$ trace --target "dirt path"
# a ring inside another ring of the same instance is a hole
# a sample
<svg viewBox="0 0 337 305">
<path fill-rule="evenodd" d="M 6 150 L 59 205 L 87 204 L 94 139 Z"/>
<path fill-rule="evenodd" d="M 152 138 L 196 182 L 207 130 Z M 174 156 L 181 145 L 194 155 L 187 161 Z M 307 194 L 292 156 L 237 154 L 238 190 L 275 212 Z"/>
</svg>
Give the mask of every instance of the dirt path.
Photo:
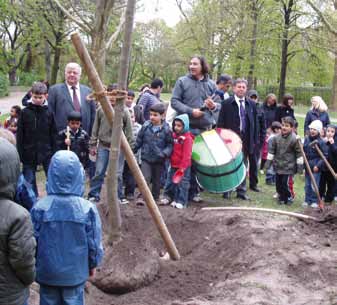
<svg viewBox="0 0 337 305">
<path fill-rule="evenodd" d="M 28 91 L 16 91 L 16 90 L 10 92 L 9 96 L 4 97 L 0 98 L 0 112 L 1 114 L 5 114 L 10 112 L 10 108 L 14 105 L 18 105 L 22 106 L 22 102 L 21 104 L 22 99 L 26 93 Z"/>
</svg>

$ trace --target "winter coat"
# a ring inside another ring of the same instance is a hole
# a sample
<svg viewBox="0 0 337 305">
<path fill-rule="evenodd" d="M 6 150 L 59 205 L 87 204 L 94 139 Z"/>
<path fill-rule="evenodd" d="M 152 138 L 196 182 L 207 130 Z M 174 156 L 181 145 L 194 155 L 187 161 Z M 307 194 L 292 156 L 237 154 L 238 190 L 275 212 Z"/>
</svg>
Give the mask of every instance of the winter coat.
<svg viewBox="0 0 337 305">
<path fill-rule="evenodd" d="M 23 305 L 29 295 L 29 285 L 34 281 L 35 275 L 35 256 L 36 244 L 29 212 L 25 209 L 14 202 L 13 200 L 20 171 L 20 162 L 18 154 L 14 146 L 4 139 L 0 137 L 0 236 L 0 304 L 13 305 Z"/>
<path fill-rule="evenodd" d="M 214 117 L 214 113 L 218 113 L 221 107 L 217 102 L 215 109 L 211 111 L 203 108 L 204 106 L 204 101 L 209 97 L 213 96 L 216 90 L 215 84 L 207 75 L 201 80 L 197 80 L 190 74 L 179 78 L 176 83 L 172 93 L 171 103 L 171 107 L 176 111 L 178 115 L 183 114 L 188 114 L 190 122 L 190 129 L 195 129 L 200 131 L 198 133 L 211 128 L 216 122 Z M 193 118 L 192 113 L 193 109 L 203 109 L 204 115 L 199 118 Z"/>
<path fill-rule="evenodd" d="M 36 203 L 32 210 L 32 218 L 34 226 L 34 232 L 38 244 L 37 251 L 37 274 L 36 281 L 41 284 L 53 286 L 75 286 L 83 283 L 89 278 L 89 270 L 95 268 L 100 262 L 103 256 L 103 251 L 101 237 L 101 221 L 97 210 L 94 204 L 89 201 L 82 198 L 85 186 L 85 176 L 83 168 L 78 158 L 73 152 L 61 150 L 57 152 L 52 159 L 48 171 L 47 196 Z"/>
<path fill-rule="evenodd" d="M 17 135 L 16 133 L 17 143 L 17 147 L 21 162 L 26 165 L 36 166 L 51 158 L 56 148 L 56 136 L 57 136 L 54 118 L 52 113 L 48 111 L 48 107 L 46 103 L 40 106 L 32 103 L 29 103 L 27 107 L 22 110 L 18 122 Z"/>
<path fill-rule="evenodd" d="M 330 164 L 336 173 L 337 169 L 337 137 L 335 137 L 335 141 L 334 144 L 330 144 L 328 141 L 326 144 L 328 148 L 328 158 L 327 158 Z M 327 171 L 328 171 L 327 167 L 326 170 Z"/>
<path fill-rule="evenodd" d="M 315 137 L 313 137 L 309 136 L 305 137 L 304 143 L 303 145 L 304 151 L 311 169 L 312 171 L 315 165 L 316 166 L 322 171 L 324 168 L 324 161 L 323 161 L 315 148 L 315 147 L 310 146 L 310 143 L 314 141 L 314 140 L 318 140 L 318 146 L 327 159 L 328 155 L 328 148 L 321 137 L 319 135 Z"/>
<path fill-rule="evenodd" d="M 174 127 L 174 121 L 178 120 L 182 121 L 184 125 L 184 128 L 181 134 L 173 133 L 173 149 L 171 157 L 171 167 L 173 168 L 186 169 L 191 166 L 191 161 L 193 141 L 193 135 L 189 131 L 189 120 L 187 114 L 183 114 L 176 117 L 173 122 L 172 127 Z"/>
<path fill-rule="evenodd" d="M 288 106 L 280 105 L 282 106 L 278 106 L 275 112 L 275 121 L 282 123 L 282 118 L 289 116 L 296 120 L 295 116 L 294 115 L 294 109 L 290 108 L 292 107 L 286 107 Z"/>
<path fill-rule="evenodd" d="M 265 102 L 262 107 L 262 109 L 264 113 L 265 122 L 266 128 L 270 128 L 273 122 L 276 121 L 276 113 L 277 105 L 275 104 L 271 106 L 268 106 Z"/>
<path fill-rule="evenodd" d="M 70 141 L 71 141 L 70 150 L 74 152 L 78 157 L 84 168 L 86 168 L 88 162 L 89 156 L 89 136 L 84 129 L 80 128 L 75 132 L 73 132 L 69 127 Z M 58 135 L 57 142 L 57 149 L 60 150 L 67 150 L 67 145 L 65 144 L 65 140 L 67 137 L 67 129 L 63 129 L 65 130 L 60 131 Z"/>
<path fill-rule="evenodd" d="M 155 129 L 151 121 L 146 121 L 143 125 L 141 129 L 138 134 L 134 151 L 136 154 L 139 149 L 141 149 L 141 159 L 148 162 L 153 163 L 160 163 L 165 161 L 165 159 L 170 157 L 172 152 L 173 142 L 172 133 L 168 124 L 164 121 L 158 130 Z"/>
<path fill-rule="evenodd" d="M 147 90 L 147 91 L 143 93 L 138 103 L 137 102 L 137 107 L 139 107 L 141 108 L 143 112 L 143 116 L 145 121 L 150 119 L 150 108 L 154 105 L 160 102 L 159 98 L 149 90 Z"/>
<path fill-rule="evenodd" d="M 308 134 L 309 128 L 310 123 L 315 120 L 319 120 L 321 121 L 324 128 L 325 128 L 330 124 L 330 120 L 329 115 L 327 112 L 321 112 L 314 110 L 309 110 L 306 115 L 305 119 L 304 128 L 304 133 L 305 135 Z"/>
<path fill-rule="evenodd" d="M 270 139 L 269 144 L 268 153 L 266 167 L 268 168 L 272 161 L 273 162 L 274 169 L 277 174 L 286 175 L 293 175 L 297 172 L 301 172 L 303 168 L 303 158 L 298 141 L 295 134 L 292 132 L 287 135 L 278 134 Z"/>
</svg>

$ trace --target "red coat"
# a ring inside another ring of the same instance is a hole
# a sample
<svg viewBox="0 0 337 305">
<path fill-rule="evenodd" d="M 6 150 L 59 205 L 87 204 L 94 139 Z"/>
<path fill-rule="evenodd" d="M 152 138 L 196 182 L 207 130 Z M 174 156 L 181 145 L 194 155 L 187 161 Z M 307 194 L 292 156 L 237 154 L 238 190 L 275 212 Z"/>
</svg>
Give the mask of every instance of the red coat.
<svg viewBox="0 0 337 305">
<path fill-rule="evenodd" d="M 174 139 L 173 151 L 171 157 L 171 167 L 175 168 L 184 169 L 185 169 L 191 166 L 191 163 L 192 149 L 194 137 L 189 131 L 181 135 L 177 135 L 176 133 L 173 133 L 173 141 Z"/>
</svg>

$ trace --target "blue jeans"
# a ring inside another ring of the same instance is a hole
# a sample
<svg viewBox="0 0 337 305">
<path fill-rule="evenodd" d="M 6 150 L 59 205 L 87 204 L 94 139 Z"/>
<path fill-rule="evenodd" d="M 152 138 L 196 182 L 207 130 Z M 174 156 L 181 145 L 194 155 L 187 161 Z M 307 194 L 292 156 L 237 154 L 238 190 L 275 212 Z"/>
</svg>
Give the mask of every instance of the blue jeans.
<svg viewBox="0 0 337 305">
<path fill-rule="evenodd" d="M 273 165 L 272 165 L 267 169 L 266 173 L 266 177 L 265 179 L 266 183 L 275 183 L 276 181 L 276 177 Z"/>
<path fill-rule="evenodd" d="M 32 185 L 32 188 L 37 198 L 39 197 L 36 180 L 36 177 L 37 165 L 23 164 L 23 174 L 26 181 Z M 50 160 L 48 159 L 49 160 L 45 160 L 42 164 L 46 176 L 47 178 L 48 169 Z"/>
<path fill-rule="evenodd" d="M 313 187 L 312 184 L 310 177 L 308 173 L 306 173 L 305 176 L 305 202 L 309 204 L 309 205 L 313 203 L 318 203 L 318 199 Z M 316 173 L 313 172 L 313 175 L 317 184 L 318 187 L 320 183 L 320 178 L 321 174 L 320 172 Z"/>
<path fill-rule="evenodd" d="M 190 167 L 185 170 L 184 176 L 183 178 L 179 184 L 175 184 L 172 182 L 172 178 L 178 169 L 170 167 L 169 170 L 164 190 L 164 196 L 168 197 L 169 199 L 173 200 L 177 203 L 180 203 L 186 206 L 188 201 L 188 197 L 190 184 L 191 169 Z"/>
<path fill-rule="evenodd" d="M 90 181 L 90 189 L 88 197 L 93 197 L 100 201 L 100 194 L 102 186 L 104 182 L 105 174 L 108 166 L 109 160 L 109 154 L 110 150 L 102 147 L 98 147 L 96 162 L 96 168 L 94 177 Z M 122 175 L 124 167 L 124 156 L 122 152 L 120 152 L 118 162 L 118 169 L 117 173 L 118 177 L 118 199 L 123 198 L 123 175 Z"/>
<path fill-rule="evenodd" d="M 84 289 L 85 283 L 75 286 L 64 287 L 60 286 L 54 286 L 40 285 L 40 305 L 84 305 Z"/>
</svg>

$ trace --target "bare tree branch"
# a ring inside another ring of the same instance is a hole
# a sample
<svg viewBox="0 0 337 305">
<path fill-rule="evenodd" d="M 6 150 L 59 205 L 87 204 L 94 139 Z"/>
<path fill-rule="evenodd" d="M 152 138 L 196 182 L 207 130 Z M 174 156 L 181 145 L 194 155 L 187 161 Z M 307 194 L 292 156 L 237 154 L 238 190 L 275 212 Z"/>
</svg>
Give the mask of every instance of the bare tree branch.
<svg viewBox="0 0 337 305">
<path fill-rule="evenodd" d="M 72 21 L 76 24 L 85 32 L 90 33 L 92 30 L 92 28 L 83 23 L 78 20 L 73 16 L 62 6 L 58 0 L 53 0 L 64 14 Z"/>
<path fill-rule="evenodd" d="M 321 11 L 311 0 L 307 0 L 308 3 L 312 8 L 318 15 L 324 24 L 327 28 L 329 32 L 330 32 L 334 35 L 337 36 L 337 30 L 334 28 L 333 27 Z"/>
<path fill-rule="evenodd" d="M 106 50 L 109 50 L 114 42 L 116 41 L 124 26 L 125 22 L 125 15 L 126 11 L 127 10 L 123 9 L 122 14 L 120 18 L 119 23 L 115 31 L 110 37 L 106 45 Z"/>
</svg>

